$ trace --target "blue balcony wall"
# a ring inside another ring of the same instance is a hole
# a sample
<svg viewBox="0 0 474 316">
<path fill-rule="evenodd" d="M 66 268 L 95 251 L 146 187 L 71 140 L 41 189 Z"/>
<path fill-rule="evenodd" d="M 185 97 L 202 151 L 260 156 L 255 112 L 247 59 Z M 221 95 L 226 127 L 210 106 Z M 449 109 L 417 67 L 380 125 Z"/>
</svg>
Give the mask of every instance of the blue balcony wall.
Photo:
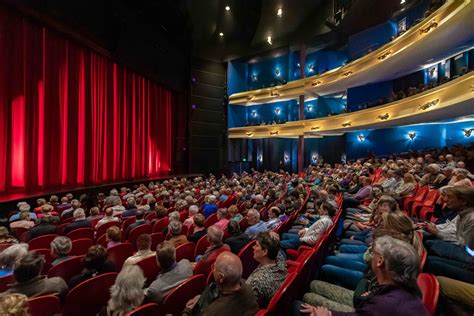
<svg viewBox="0 0 474 316">
<path fill-rule="evenodd" d="M 229 105 L 228 108 L 228 126 L 229 128 L 238 127 L 242 127 L 246 125 L 247 123 L 247 107 L 238 105 Z"/>
<path fill-rule="evenodd" d="M 252 90 L 280 85 L 286 83 L 288 80 L 290 71 L 289 66 L 290 65 L 289 60 L 291 55 L 283 55 L 278 57 L 266 59 L 262 61 L 254 63 L 248 65 L 248 71 L 247 80 L 248 90 Z"/>
<path fill-rule="evenodd" d="M 242 63 L 236 62 L 230 61 L 232 62 L 228 62 L 228 94 L 231 95 L 235 93 L 246 91 L 248 90 L 247 80 L 248 76 L 248 63 Z"/>
<path fill-rule="evenodd" d="M 377 156 L 385 156 L 393 153 L 397 153 L 434 148 L 450 147 L 456 144 L 468 145 L 470 142 L 474 142 L 474 131 L 470 137 L 464 136 L 463 129 L 467 129 L 474 128 L 474 121 L 466 121 L 468 122 L 446 123 L 434 123 L 373 130 L 364 130 L 356 132 L 350 132 L 346 134 L 346 147 L 347 159 L 355 159 L 367 156 L 369 152 Z M 409 138 L 408 133 L 417 133 L 413 140 Z M 358 135 L 363 135 L 365 140 L 361 142 Z"/>
<path fill-rule="evenodd" d="M 341 97 L 320 97 L 315 100 L 305 102 L 305 119 L 312 119 L 324 117 L 327 117 L 331 115 L 335 115 L 340 114 L 345 112 L 346 106 L 346 100 Z"/>
<path fill-rule="evenodd" d="M 382 100 L 387 99 L 391 96 L 393 89 L 393 81 L 386 81 L 357 87 L 349 88 L 347 91 L 347 108 L 349 112 L 353 112 L 359 110 L 364 109 L 366 104 L 375 102 L 382 99 Z"/>
<path fill-rule="evenodd" d="M 344 51 L 317 51 L 307 55 L 306 58 L 305 76 L 308 77 L 323 73 L 325 72 L 339 67 L 346 63 L 347 59 L 347 53 Z"/>
<path fill-rule="evenodd" d="M 348 54 L 350 59 L 353 60 L 357 59 L 367 54 L 368 52 L 373 51 L 384 45 L 386 43 L 390 41 L 392 37 L 397 35 L 397 24 L 393 21 L 388 21 L 353 35 L 348 38 Z"/>
</svg>

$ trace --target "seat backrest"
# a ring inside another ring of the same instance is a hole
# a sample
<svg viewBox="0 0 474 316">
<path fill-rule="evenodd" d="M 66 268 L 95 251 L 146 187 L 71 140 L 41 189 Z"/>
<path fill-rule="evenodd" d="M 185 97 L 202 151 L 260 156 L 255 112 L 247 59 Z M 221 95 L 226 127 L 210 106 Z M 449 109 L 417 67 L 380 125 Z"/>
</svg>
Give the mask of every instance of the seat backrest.
<svg viewBox="0 0 474 316">
<path fill-rule="evenodd" d="M 103 247 L 107 248 L 107 244 L 108 244 L 107 240 L 107 236 L 108 235 L 104 234 L 102 235 L 97 239 L 96 244 L 102 245 Z"/>
<path fill-rule="evenodd" d="M 160 270 L 160 268 L 157 263 L 157 259 L 156 256 L 152 256 L 147 258 L 143 259 L 136 263 L 136 265 L 140 267 L 143 271 L 144 275 L 146 278 L 146 284 L 147 286 L 153 282 L 156 278 Z"/>
<path fill-rule="evenodd" d="M 150 221 L 154 220 L 154 218 L 155 220 L 157 216 L 156 211 L 155 213 L 154 211 L 149 213 L 145 216 L 145 220 Z"/>
<path fill-rule="evenodd" d="M 205 275 L 196 275 L 189 278 L 171 291 L 165 298 L 163 308 L 165 309 L 164 314 L 180 315 L 184 309 L 188 301 L 193 298 L 197 295 L 201 294 L 205 287 L 206 279 Z"/>
<path fill-rule="evenodd" d="M 44 256 L 45 260 L 42 271 L 42 274 L 46 274 L 49 270 L 51 268 L 51 264 L 54 259 L 52 256 L 50 248 L 46 248 L 44 249 L 34 249 L 33 252 L 37 253 Z"/>
<path fill-rule="evenodd" d="M 0 243 L 0 252 L 6 249 L 12 245 L 11 243 Z"/>
<path fill-rule="evenodd" d="M 427 186 L 422 186 L 424 187 L 420 187 L 420 188 L 416 193 L 413 199 L 414 199 L 414 201 L 420 202 L 424 200 L 425 197 L 429 191 L 429 187 Z"/>
<path fill-rule="evenodd" d="M 136 245 L 136 241 L 140 235 L 145 234 L 150 234 L 152 230 L 152 226 L 149 224 L 144 224 L 136 227 L 131 230 L 128 235 L 128 241 L 134 246 Z"/>
<path fill-rule="evenodd" d="M 116 270 L 116 271 L 120 271 L 122 268 L 124 262 L 128 257 L 132 256 L 134 251 L 134 247 L 129 243 L 120 243 L 122 244 L 115 245 L 107 249 L 108 257 L 108 259 L 114 263 Z"/>
<path fill-rule="evenodd" d="M 94 230 L 93 228 L 85 227 L 87 228 L 82 228 L 74 230 L 70 232 L 65 236 L 69 237 L 72 240 L 87 238 L 93 240 L 94 238 Z"/>
<path fill-rule="evenodd" d="M 72 289 L 66 297 L 63 312 L 63 316 L 74 316 L 95 315 L 100 311 L 102 307 L 106 305 L 110 297 L 110 288 L 115 282 L 118 273 L 113 272 L 111 273 L 105 273 L 89 279 L 79 284 Z"/>
<path fill-rule="evenodd" d="M 8 286 L 9 285 L 14 283 L 15 282 L 15 278 L 12 273 L 11 275 L 7 275 L 2 277 L 0 277 L 0 293 L 1 293 L 7 290 Z"/>
<path fill-rule="evenodd" d="M 430 206 L 434 205 L 440 194 L 438 190 L 434 189 L 430 189 L 432 190 L 429 190 L 426 196 L 423 201 L 425 206 Z"/>
<path fill-rule="evenodd" d="M 153 233 L 162 232 L 164 228 L 168 226 L 169 222 L 169 218 L 168 217 L 164 217 L 155 222 L 154 226 L 153 227 Z"/>
<path fill-rule="evenodd" d="M 122 224 L 122 229 L 123 231 L 127 231 L 128 226 L 129 226 L 134 223 L 136 222 L 136 217 L 134 216 L 130 217 L 129 217 L 124 220 Z"/>
<path fill-rule="evenodd" d="M 82 239 L 77 239 L 72 241 L 72 246 L 71 250 L 70 255 L 77 256 L 83 256 L 89 248 L 93 245 L 94 245 L 94 241 L 92 239 L 84 238 L 80 238 Z"/>
<path fill-rule="evenodd" d="M 250 226 L 246 218 L 244 216 L 239 222 L 239 226 L 241 231 L 243 232 Z"/>
<path fill-rule="evenodd" d="M 435 314 L 439 296 L 439 283 L 435 276 L 431 274 L 427 273 L 420 273 L 417 279 L 417 283 L 422 293 L 422 301 L 429 313 L 434 316 Z"/>
<path fill-rule="evenodd" d="M 256 242 L 256 240 L 252 240 L 246 245 L 242 248 L 238 254 L 238 257 L 241 259 L 243 268 L 242 277 L 243 279 L 247 279 L 248 277 L 255 269 L 259 264 L 254 258 L 253 255 L 254 253 L 253 248 Z"/>
<path fill-rule="evenodd" d="M 193 242 L 188 242 L 181 245 L 176 248 L 176 261 L 180 261 L 182 259 L 187 259 L 191 262 L 195 261 L 194 260 L 194 254 L 195 246 Z"/>
<path fill-rule="evenodd" d="M 211 226 L 217 222 L 218 221 L 217 214 L 218 213 L 214 213 L 208 217 L 205 222 L 204 226 L 207 228 Z"/>
<path fill-rule="evenodd" d="M 60 301 L 58 297 L 54 295 L 44 295 L 46 296 L 41 296 L 28 299 L 28 315 L 33 316 L 48 316 L 58 314 L 62 311 L 61 310 Z"/>
<path fill-rule="evenodd" d="M 120 223 L 115 221 L 111 221 L 113 222 L 108 222 L 101 225 L 97 228 L 96 233 L 96 238 L 98 239 L 102 236 L 106 234 L 107 229 L 113 226 L 118 226 L 116 227 L 120 228 Z"/>
<path fill-rule="evenodd" d="M 195 250 L 194 257 L 204 254 L 209 245 L 209 242 L 207 238 L 207 234 L 206 234 L 199 239 L 196 245 Z"/>
<path fill-rule="evenodd" d="M 83 256 L 73 257 L 74 258 L 67 259 L 50 268 L 48 272 L 48 277 L 61 277 L 67 284 L 71 278 L 81 273 L 81 271 L 84 267 Z"/>
<path fill-rule="evenodd" d="M 149 303 L 141 306 L 137 308 L 126 314 L 126 316 L 152 316 L 159 315 L 161 309 L 158 304 L 154 303 Z"/>
<path fill-rule="evenodd" d="M 162 242 L 165 240 L 165 235 L 161 232 L 158 232 L 150 234 L 151 242 L 151 248 L 149 248 L 153 251 L 155 251 L 157 246 Z"/>
<path fill-rule="evenodd" d="M 29 250 L 50 248 L 50 245 L 54 238 L 58 236 L 59 235 L 53 234 L 47 234 L 49 235 L 45 235 L 37 237 L 33 239 L 28 242 L 29 246 Z"/>
</svg>

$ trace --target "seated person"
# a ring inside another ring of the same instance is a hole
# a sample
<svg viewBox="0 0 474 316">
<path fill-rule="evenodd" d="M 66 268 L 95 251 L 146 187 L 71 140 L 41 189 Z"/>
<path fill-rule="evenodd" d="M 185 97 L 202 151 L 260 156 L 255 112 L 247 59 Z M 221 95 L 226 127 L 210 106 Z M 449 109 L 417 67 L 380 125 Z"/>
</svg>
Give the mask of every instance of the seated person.
<svg viewBox="0 0 474 316">
<path fill-rule="evenodd" d="M 24 241 L 29 241 L 32 239 L 45 235 L 51 234 L 55 234 L 56 232 L 57 226 L 53 225 L 53 223 L 56 223 L 55 217 L 51 216 L 44 216 L 39 220 L 39 224 L 31 228 L 28 232 L 26 236 L 26 240 Z"/>
<path fill-rule="evenodd" d="M 126 209 L 122 214 L 122 218 L 131 217 L 131 216 L 135 216 L 137 211 L 136 201 L 134 197 L 129 197 L 128 199 L 127 197 Z"/>
<path fill-rule="evenodd" d="M 223 252 L 230 251 L 230 247 L 227 245 L 222 243 L 223 233 L 224 232 L 215 226 L 209 226 L 207 233 L 207 237 L 209 242 L 209 246 L 206 250 L 204 254 L 197 259 L 194 268 L 194 275 L 201 274 L 208 275 L 212 269 L 212 265 L 213 265 L 218 255 Z"/>
<path fill-rule="evenodd" d="M 45 276 L 41 276 L 40 274 L 45 262 L 44 256 L 34 252 L 30 252 L 16 263 L 13 274 L 16 281 L 5 293 L 18 293 L 26 295 L 29 298 L 52 294 L 57 294 L 62 299 L 64 299 L 68 292 L 68 287 L 62 278 L 58 277 L 49 278 Z"/>
<path fill-rule="evenodd" d="M 218 206 L 217 208 L 216 202 L 217 204 L 217 199 L 215 195 L 210 195 L 205 198 L 205 203 L 203 206 L 203 213 L 206 219 L 211 215 L 217 212 Z"/>
<path fill-rule="evenodd" d="M 80 208 L 79 208 L 74 211 L 73 216 L 75 221 L 65 227 L 64 232 L 65 235 L 75 230 L 82 228 L 91 228 L 91 224 L 90 223 L 86 218 L 84 209 Z"/>
<path fill-rule="evenodd" d="M 218 227 L 222 230 L 224 231 L 227 227 L 227 225 L 229 221 L 227 218 L 227 209 L 223 208 L 221 208 L 217 210 L 217 218 L 218 220 L 214 225 Z"/>
<path fill-rule="evenodd" d="M 20 215 L 20 220 L 12 222 L 10 225 L 10 227 L 11 229 L 22 228 L 28 229 L 32 228 L 35 224 L 35 223 L 32 219 L 31 221 L 30 212 L 21 212 Z"/>
<path fill-rule="evenodd" d="M 168 229 L 169 235 L 172 237 L 168 240 L 176 247 L 183 244 L 188 242 L 186 235 L 182 234 L 182 225 L 180 221 L 173 221 L 168 224 Z"/>
<path fill-rule="evenodd" d="M 0 226 L 0 243 L 5 244 L 14 244 L 18 243 L 18 240 L 13 236 L 11 236 L 6 226 Z"/>
<path fill-rule="evenodd" d="M 241 280 L 242 274 L 242 264 L 240 260 L 236 255 L 229 252 L 223 252 L 216 258 L 214 270 L 214 282 L 209 285 L 199 297 L 199 295 L 192 299 L 186 304 L 186 308 L 183 312 L 183 315 L 224 315 L 228 314 L 246 316 L 254 316 L 258 310 L 258 305 L 251 287 Z"/>
<path fill-rule="evenodd" d="M 301 315 L 308 313 L 312 315 L 390 315 L 428 315 L 428 314 L 421 300 L 421 292 L 417 284 L 417 278 L 419 271 L 420 259 L 415 249 L 409 244 L 405 242 L 389 236 L 383 236 L 375 240 L 372 259 L 371 260 L 371 266 L 379 285 L 376 289 L 355 307 L 355 311 L 350 313 L 344 312 L 330 311 L 324 307 L 317 307 L 307 304 L 302 304 L 300 308 L 294 308 L 301 311 Z"/>
<path fill-rule="evenodd" d="M 163 241 L 157 248 L 156 256 L 158 265 L 160 268 L 160 272 L 156 278 L 145 291 L 146 301 L 160 304 L 169 292 L 193 275 L 192 266 L 188 259 L 183 259 L 176 263 L 176 249 L 172 243 L 168 241 Z"/>
<path fill-rule="evenodd" d="M 21 260 L 22 258 L 28 254 L 28 244 L 21 243 L 23 244 L 15 244 L 10 246 L 1 252 L 0 253 L 0 277 L 8 276 L 13 274 L 13 269 L 15 264 Z"/>
<path fill-rule="evenodd" d="M 100 316 L 117 315 L 129 315 L 127 314 L 142 304 L 144 297 L 143 287 L 147 278 L 144 277 L 143 271 L 137 266 L 131 265 L 129 266 L 124 266 L 120 273 L 118 274 L 114 284 L 110 289 L 110 298 L 107 304 L 98 315 Z"/>
<path fill-rule="evenodd" d="M 37 218 L 37 216 L 35 212 L 31 212 L 31 208 L 29 204 L 25 202 L 20 202 L 17 204 L 18 210 L 19 211 L 9 217 L 9 223 L 20 220 L 20 214 L 23 212 L 28 212 L 30 213 L 30 217 L 32 220 L 36 220 Z"/>
<path fill-rule="evenodd" d="M 252 288 L 260 308 L 266 308 L 269 302 L 287 276 L 287 270 L 285 261 L 278 258 L 280 247 L 280 243 L 278 239 L 273 237 L 269 232 L 262 232 L 257 235 L 256 242 L 253 248 L 254 250 L 254 259 L 260 264 L 251 274 L 245 282 L 252 287 Z"/>
<path fill-rule="evenodd" d="M 40 219 L 46 216 L 53 216 L 56 222 L 60 222 L 59 213 L 54 211 L 54 207 L 53 206 L 49 204 L 45 204 L 41 209 L 41 213 L 39 214 L 38 215 L 38 219 Z"/>
<path fill-rule="evenodd" d="M 105 216 L 97 222 L 96 226 L 95 227 L 96 230 L 102 225 L 109 222 L 114 222 L 119 223 L 120 221 L 121 220 L 117 217 L 114 217 L 113 214 L 113 210 L 111 207 L 107 207 L 105 211 Z"/>
<path fill-rule="evenodd" d="M 116 245 L 121 244 L 121 233 L 120 228 L 119 228 L 116 226 L 111 226 L 113 227 L 109 227 L 106 231 L 106 234 L 107 248 L 111 248 L 111 247 Z"/>
<path fill-rule="evenodd" d="M 250 242 L 250 240 L 247 235 L 241 232 L 239 223 L 237 221 L 231 220 L 228 224 L 227 229 L 230 234 L 230 238 L 229 236 L 225 241 L 225 245 L 226 243 L 230 248 L 232 253 L 237 254 L 239 253 L 242 248 Z"/>
<path fill-rule="evenodd" d="M 51 254 L 53 258 L 55 258 L 51 264 L 54 266 L 55 265 L 67 259 L 71 258 L 70 253 L 72 248 L 72 244 L 71 239 L 65 236 L 59 236 L 54 238 L 50 245 L 51 249 Z"/>
<path fill-rule="evenodd" d="M 195 214 L 193 222 L 194 220 L 193 228 L 194 226 L 193 234 L 189 235 L 188 240 L 194 242 L 196 245 L 200 238 L 207 234 L 207 230 L 204 225 L 205 225 L 205 219 L 203 215 L 201 214 Z"/>
<path fill-rule="evenodd" d="M 435 163 L 432 163 L 427 166 L 427 172 L 421 179 L 419 183 L 420 186 L 424 186 L 427 185 L 433 188 L 438 188 L 442 186 L 443 181 L 445 177 L 442 172 L 441 174 L 441 169 L 439 165 Z"/>
<path fill-rule="evenodd" d="M 281 212 L 279 208 L 275 206 L 273 207 L 271 207 L 268 211 L 268 215 L 269 219 L 266 223 L 267 227 L 267 230 L 275 230 L 281 223 L 280 216 Z"/>
<path fill-rule="evenodd" d="M 243 218 L 242 214 L 239 213 L 239 210 L 237 206 L 235 205 L 231 205 L 227 210 L 229 216 L 229 220 L 233 220 L 238 222 Z"/>
<path fill-rule="evenodd" d="M 336 210 L 332 205 L 324 201 L 319 208 L 320 219 L 308 228 L 301 229 L 298 235 L 285 233 L 282 236 L 282 240 L 280 243 L 282 249 L 294 249 L 298 248 L 301 243 L 303 243 L 311 246 L 315 245 L 325 232 L 333 225 L 332 218 L 335 214 Z"/>
<path fill-rule="evenodd" d="M 115 272 L 115 267 L 112 262 L 107 260 L 107 250 L 103 246 L 99 245 L 92 245 L 87 251 L 84 257 L 84 264 L 85 266 L 81 273 L 71 278 L 68 285 L 71 290 L 77 285 L 84 281 L 101 274 L 109 272 Z"/>
<path fill-rule="evenodd" d="M 140 261 L 149 257 L 157 255 L 156 254 L 156 253 L 150 249 L 151 245 L 151 239 L 150 235 L 146 234 L 143 234 L 138 237 L 136 241 L 136 245 L 138 250 L 134 255 L 126 259 L 123 265 L 123 267 L 127 266 L 128 265 L 133 265 Z"/>
<path fill-rule="evenodd" d="M 189 216 L 188 218 L 184 220 L 183 225 L 187 226 L 189 229 L 194 223 L 194 219 L 193 221 L 194 216 L 198 214 L 199 212 L 199 207 L 196 205 L 191 205 L 189 208 Z"/>
<path fill-rule="evenodd" d="M 469 172 L 468 170 L 460 168 L 459 168 L 454 169 L 454 170 L 452 179 L 449 181 L 448 185 L 453 186 L 461 186 L 472 187 L 472 184 L 471 179 L 468 178 Z"/>
<path fill-rule="evenodd" d="M 247 213 L 246 217 L 247 221 L 250 226 L 245 230 L 245 233 L 251 240 L 256 238 L 257 234 L 268 230 L 266 223 L 260 219 L 260 214 L 257 210 L 253 209 L 250 209 Z"/>
<path fill-rule="evenodd" d="M 149 222 L 145 220 L 145 212 L 142 210 L 137 210 L 136 213 L 136 219 L 135 223 L 129 225 L 125 233 L 125 238 L 128 239 L 129 234 L 131 231 L 132 230 L 137 227 L 145 224 L 149 224 Z"/>
</svg>

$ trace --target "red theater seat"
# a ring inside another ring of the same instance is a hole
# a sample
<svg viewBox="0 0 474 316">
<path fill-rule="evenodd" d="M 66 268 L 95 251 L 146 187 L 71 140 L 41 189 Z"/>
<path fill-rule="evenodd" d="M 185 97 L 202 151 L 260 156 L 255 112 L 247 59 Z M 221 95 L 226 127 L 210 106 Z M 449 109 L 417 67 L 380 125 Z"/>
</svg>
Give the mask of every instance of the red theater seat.
<svg viewBox="0 0 474 316">
<path fill-rule="evenodd" d="M 254 259 L 253 254 L 254 253 L 253 248 L 256 243 L 256 240 L 252 240 L 245 246 L 241 249 L 238 255 L 242 262 L 243 268 L 242 278 L 246 280 L 259 264 L 259 263 Z"/>
<path fill-rule="evenodd" d="M 209 246 L 209 242 L 207 238 L 207 235 L 203 235 L 198 241 L 195 248 L 194 257 L 204 254 L 206 250 Z"/>
<path fill-rule="evenodd" d="M 134 247 L 135 249 L 136 245 L 136 241 L 140 235 L 145 234 L 150 234 L 152 231 L 152 226 L 149 224 L 144 224 L 136 227 L 131 230 L 128 235 L 128 240 Z"/>
<path fill-rule="evenodd" d="M 8 285 L 13 284 L 15 281 L 15 277 L 12 275 L 8 275 L 6 276 L 0 277 L 0 294 L 8 289 Z"/>
<path fill-rule="evenodd" d="M 114 263 L 116 270 L 116 271 L 120 271 L 122 268 L 124 261 L 129 257 L 133 255 L 134 251 L 134 247 L 129 243 L 120 243 L 122 244 L 115 245 L 107 249 L 108 257 L 108 259 Z"/>
<path fill-rule="evenodd" d="M 126 316 L 152 316 L 159 315 L 161 309 L 158 304 L 152 303 L 148 303 L 137 308 L 126 314 Z"/>
<path fill-rule="evenodd" d="M 422 293 L 422 300 L 430 315 L 434 316 L 435 314 L 439 296 L 439 283 L 435 276 L 431 274 L 427 273 L 420 273 L 417 280 L 418 285 Z"/>
<path fill-rule="evenodd" d="M 60 301 L 58 297 L 54 295 L 44 295 L 46 296 L 41 296 L 33 298 L 28 299 L 28 315 L 33 316 L 49 316 L 59 314 L 61 311 Z"/>
<path fill-rule="evenodd" d="M 54 266 L 52 266 L 48 272 L 48 277 L 61 277 L 67 284 L 70 279 L 81 272 L 84 267 L 83 256 L 77 256 L 79 257 L 74 257 L 63 261 Z"/>
<path fill-rule="evenodd" d="M 182 259 L 187 259 L 192 262 L 193 260 L 194 262 L 194 254 L 195 246 L 193 242 L 188 242 L 181 245 L 176 248 L 176 261 L 180 261 Z"/>
<path fill-rule="evenodd" d="M 160 270 L 160 267 L 158 266 L 156 256 L 153 256 L 146 258 L 136 263 L 136 265 L 140 267 L 143 271 L 144 275 L 147 279 L 146 284 L 147 286 L 153 282 L 156 278 Z"/>
<path fill-rule="evenodd" d="M 217 222 L 218 221 L 217 214 L 218 213 L 215 213 L 211 215 L 205 220 L 205 222 L 204 226 L 207 228 L 211 226 Z"/>
<path fill-rule="evenodd" d="M 180 315 L 184 309 L 188 301 L 196 296 L 201 294 L 205 287 L 206 277 L 203 275 L 196 275 L 189 278 L 174 289 L 165 297 L 163 306 L 163 310 L 162 315 L 170 314 L 175 315 Z"/>
<path fill-rule="evenodd" d="M 116 226 L 120 228 L 120 223 L 116 222 L 108 222 L 106 223 L 101 225 L 97 228 L 96 233 L 96 238 L 98 239 L 102 236 L 106 234 L 107 229 L 113 226 Z"/>
<path fill-rule="evenodd" d="M 163 229 L 168 226 L 169 222 L 169 221 L 168 217 L 164 217 L 155 222 L 154 226 L 153 227 L 153 232 L 155 233 L 159 232 L 163 232 Z"/>
<path fill-rule="evenodd" d="M 45 235 L 37 237 L 33 239 L 28 242 L 29 246 L 29 250 L 40 249 L 50 249 L 50 246 L 51 242 L 59 235 L 53 234 L 49 234 L 51 235 Z"/>
<path fill-rule="evenodd" d="M 87 228 L 82 228 L 74 230 L 70 232 L 65 236 L 69 237 L 72 240 L 83 239 L 85 238 L 93 240 L 94 238 L 94 230 L 91 228 L 89 228 L 85 227 Z"/>
<path fill-rule="evenodd" d="M 80 239 L 77 239 L 72 241 L 72 248 L 70 254 L 70 255 L 77 256 L 83 256 L 86 252 L 94 243 L 92 239 L 84 238 Z"/>
<path fill-rule="evenodd" d="M 161 232 L 158 232 L 150 234 L 151 242 L 151 250 L 154 251 L 155 251 L 158 245 L 165 240 L 165 235 Z"/>
<path fill-rule="evenodd" d="M 66 297 L 63 312 L 63 316 L 84 316 L 95 315 L 100 311 L 102 307 L 106 305 L 110 297 L 110 287 L 114 284 L 117 274 L 118 273 L 113 272 L 111 273 L 105 273 L 84 281 L 73 288 Z"/>
</svg>

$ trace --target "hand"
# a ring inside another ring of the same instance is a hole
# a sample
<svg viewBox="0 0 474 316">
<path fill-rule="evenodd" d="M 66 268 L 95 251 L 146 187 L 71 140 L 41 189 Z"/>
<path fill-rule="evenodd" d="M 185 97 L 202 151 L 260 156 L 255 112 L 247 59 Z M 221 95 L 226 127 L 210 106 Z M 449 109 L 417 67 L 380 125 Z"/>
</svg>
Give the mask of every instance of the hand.
<svg viewBox="0 0 474 316">
<path fill-rule="evenodd" d="M 439 232 L 434 223 L 426 223 L 426 230 L 432 234 L 436 235 Z"/>
<path fill-rule="evenodd" d="M 306 230 L 302 229 L 298 232 L 298 236 L 300 237 L 304 236 L 305 232 L 305 231 Z"/>
<path fill-rule="evenodd" d="M 186 309 L 192 310 L 198 301 L 200 297 L 200 295 L 197 295 L 186 303 Z"/>
<path fill-rule="evenodd" d="M 305 313 L 309 313 L 310 315 L 311 316 L 330 316 L 333 314 L 327 308 L 323 307 L 317 307 L 304 303 L 303 302 L 301 311 L 299 312 Z"/>
</svg>

